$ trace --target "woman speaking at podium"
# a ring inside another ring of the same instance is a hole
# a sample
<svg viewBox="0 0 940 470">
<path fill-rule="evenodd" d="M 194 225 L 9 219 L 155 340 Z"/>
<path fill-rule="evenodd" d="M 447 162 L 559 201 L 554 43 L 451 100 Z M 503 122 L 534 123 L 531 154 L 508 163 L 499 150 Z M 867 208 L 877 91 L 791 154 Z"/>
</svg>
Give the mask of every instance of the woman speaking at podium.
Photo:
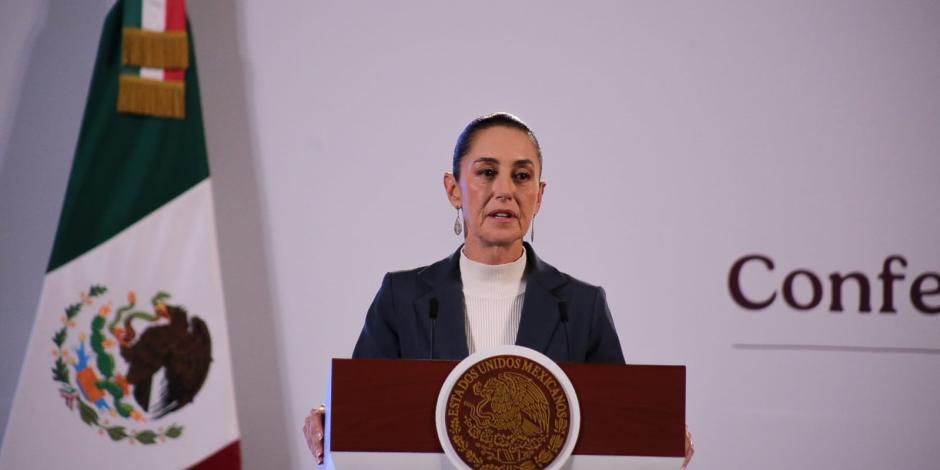
<svg viewBox="0 0 940 470">
<path fill-rule="evenodd" d="M 387 274 L 368 312 L 352 358 L 462 359 L 471 353 L 499 345 L 516 344 L 539 351 L 557 362 L 625 362 L 602 287 L 592 286 L 563 273 L 539 258 L 523 239 L 530 231 L 541 204 L 546 183 L 541 181 L 542 157 L 538 140 L 526 124 L 510 114 L 498 113 L 475 119 L 464 129 L 455 146 L 452 171 L 443 175 L 446 194 L 457 215 L 453 232 L 464 236 L 465 244 L 447 258 L 422 268 Z"/>
<path fill-rule="evenodd" d="M 452 172 L 445 173 L 443 181 L 446 194 L 457 215 L 453 230 L 465 243 L 447 258 L 425 267 L 387 274 L 368 312 L 352 358 L 461 359 L 476 351 L 500 345 L 514 344 L 534 349 L 559 362 L 625 363 L 603 289 L 583 282 L 563 273 L 537 256 L 531 245 L 522 241 L 528 232 L 534 240 L 534 221 L 540 208 L 546 183 L 541 181 L 542 153 L 536 136 L 524 122 L 509 113 L 497 113 L 475 119 L 461 132 L 454 150 Z M 311 412 L 304 425 L 305 437 L 318 462 L 322 462 L 322 407 Z"/>
</svg>

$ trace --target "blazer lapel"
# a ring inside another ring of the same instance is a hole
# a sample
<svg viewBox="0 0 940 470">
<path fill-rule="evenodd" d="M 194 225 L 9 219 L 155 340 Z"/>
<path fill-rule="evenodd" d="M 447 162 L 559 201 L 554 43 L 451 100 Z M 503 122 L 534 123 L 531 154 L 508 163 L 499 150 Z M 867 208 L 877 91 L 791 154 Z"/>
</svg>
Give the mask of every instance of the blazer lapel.
<svg viewBox="0 0 940 470">
<path fill-rule="evenodd" d="M 527 264 L 527 271 L 526 288 L 519 329 L 515 345 L 524 346 L 545 353 L 552 336 L 560 321 L 560 314 L 558 306 L 560 300 L 552 291 L 566 282 L 565 278 L 553 267 L 539 259 L 530 245 L 526 242 Z"/>
<path fill-rule="evenodd" d="M 450 257 L 428 267 L 419 273 L 419 279 L 427 285 L 429 290 L 414 301 L 417 326 L 424 333 L 425 350 L 429 354 L 431 323 L 429 316 L 431 299 L 436 298 L 438 302 L 438 316 L 434 327 L 435 332 L 434 359 L 450 359 L 459 360 L 468 356 L 465 320 L 465 305 L 459 269 L 460 248 Z M 560 321 L 558 305 L 560 300 L 553 291 L 568 281 L 555 268 L 538 258 L 530 245 L 525 243 L 527 262 L 526 290 L 519 328 L 515 344 L 545 353 L 551 339 Z"/>
<path fill-rule="evenodd" d="M 417 317 L 417 323 L 424 332 L 426 349 L 430 347 L 430 335 L 432 323 L 429 317 L 431 299 L 436 297 L 438 304 L 438 315 L 434 326 L 434 359 L 450 359 L 459 360 L 469 356 L 465 327 L 465 312 L 464 299 L 459 271 L 459 249 L 452 256 L 430 266 L 420 273 L 419 278 L 431 289 L 415 301 L 414 305 Z"/>
</svg>

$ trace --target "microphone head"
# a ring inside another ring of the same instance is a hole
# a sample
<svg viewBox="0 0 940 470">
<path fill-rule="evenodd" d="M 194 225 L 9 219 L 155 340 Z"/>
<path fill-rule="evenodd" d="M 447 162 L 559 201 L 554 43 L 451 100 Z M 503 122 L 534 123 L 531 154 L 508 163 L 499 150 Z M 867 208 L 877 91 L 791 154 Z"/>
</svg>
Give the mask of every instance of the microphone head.
<svg viewBox="0 0 940 470">
<path fill-rule="evenodd" d="M 567 323 L 568 321 L 568 317 L 567 302 L 565 301 L 560 301 L 558 305 L 560 317 L 561 321 Z"/>
<path fill-rule="evenodd" d="M 430 300 L 429 318 L 432 320 L 436 320 L 438 313 L 438 300 L 433 296 Z"/>
</svg>

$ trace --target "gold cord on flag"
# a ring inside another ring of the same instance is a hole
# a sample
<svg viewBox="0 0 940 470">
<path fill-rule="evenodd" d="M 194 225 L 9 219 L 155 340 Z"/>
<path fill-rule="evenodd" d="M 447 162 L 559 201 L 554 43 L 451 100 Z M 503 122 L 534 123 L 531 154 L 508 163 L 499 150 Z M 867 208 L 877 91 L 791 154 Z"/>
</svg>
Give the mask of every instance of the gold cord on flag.
<svg viewBox="0 0 940 470">
<path fill-rule="evenodd" d="M 186 110 L 185 93 L 186 72 L 190 64 L 190 40 L 185 21 L 185 2 L 181 0 L 150 0 L 145 9 L 142 0 L 126 0 L 123 4 L 126 13 L 121 36 L 121 57 L 122 71 L 119 76 L 117 106 L 117 112 L 164 118 L 185 119 Z"/>
<path fill-rule="evenodd" d="M 157 117 L 181 119 L 185 119 L 185 92 L 184 83 L 180 81 L 167 81 L 148 79 L 133 75 L 124 74 L 120 76 L 117 106 L 118 112 L 147 115 Z"/>
<path fill-rule="evenodd" d="M 185 69 L 189 66 L 188 45 L 188 34 L 184 31 L 151 31 L 137 28 L 123 27 L 122 63 L 126 65 L 141 67 L 168 69 Z"/>
</svg>

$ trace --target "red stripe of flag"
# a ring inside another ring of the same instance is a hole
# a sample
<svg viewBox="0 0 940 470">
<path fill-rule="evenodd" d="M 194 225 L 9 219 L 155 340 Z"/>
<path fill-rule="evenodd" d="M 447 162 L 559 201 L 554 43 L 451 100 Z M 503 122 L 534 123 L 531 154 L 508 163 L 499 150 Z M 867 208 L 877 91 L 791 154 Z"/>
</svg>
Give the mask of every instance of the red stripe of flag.
<svg viewBox="0 0 940 470">
<path fill-rule="evenodd" d="M 166 0 L 166 8 L 165 31 L 185 31 L 186 27 L 185 26 L 185 0 Z"/>
<path fill-rule="evenodd" d="M 183 81 L 185 77 L 185 71 L 182 69 L 164 69 L 164 80 L 169 81 Z"/>
<path fill-rule="evenodd" d="M 166 0 L 166 8 L 165 31 L 186 31 L 185 0 Z M 164 72 L 164 80 L 173 81 L 183 81 L 185 78 L 185 71 L 180 69 L 166 69 Z"/>
<path fill-rule="evenodd" d="M 188 470 L 237 470 L 241 468 L 240 443 L 236 440 L 220 450 L 216 452 L 202 461 L 188 468 Z"/>
</svg>

